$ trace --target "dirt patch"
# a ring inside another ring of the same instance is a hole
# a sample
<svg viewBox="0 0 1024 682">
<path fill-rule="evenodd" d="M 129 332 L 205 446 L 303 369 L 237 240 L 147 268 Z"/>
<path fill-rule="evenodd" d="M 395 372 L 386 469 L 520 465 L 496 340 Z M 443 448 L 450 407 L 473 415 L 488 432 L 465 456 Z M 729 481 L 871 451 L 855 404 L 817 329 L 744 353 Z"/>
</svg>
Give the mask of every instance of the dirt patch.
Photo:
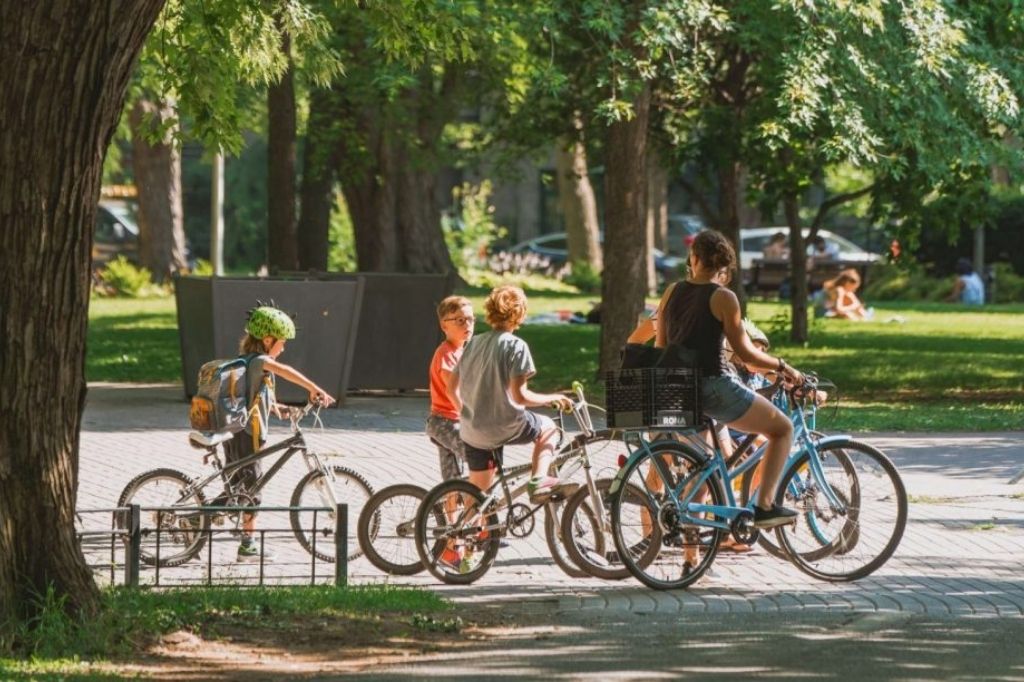
<svg viewBox="0 0 1024 682">
<path fill-rule="evenodd" d="M 284 677 L 318 677 L 356 673 L 389 665 L 424 660 L 483 644 L 492 639 L 506 636 L 526 621 L 533 621 L 528 611 L 478 607 L 433 615 L 397 613 L 361 618 L 349 617 L 279 618 L 250 622 L 238 620 L 218 620 L 205 625 L 198 632 L 177 632 L 166 635 L 148 647 L 132 662 L 115 662 L 109 669 L 121 675 L 168 680 L 275 680 Z"/>
</svg>

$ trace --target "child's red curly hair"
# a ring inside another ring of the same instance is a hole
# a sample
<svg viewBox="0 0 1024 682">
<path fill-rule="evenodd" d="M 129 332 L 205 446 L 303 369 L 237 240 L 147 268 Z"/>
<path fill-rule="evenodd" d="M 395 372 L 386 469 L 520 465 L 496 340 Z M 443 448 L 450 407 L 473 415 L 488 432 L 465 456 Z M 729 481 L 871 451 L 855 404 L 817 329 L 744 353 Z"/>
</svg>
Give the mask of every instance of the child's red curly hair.
<svg viewBox="0 0 1024 682">
<path fill-rule="evenodd" d="M 527 314 L 527 298 L 524 291 L 519 287 L 508 285 L 494 288 L 484 303 L 486 319 L 489 325 L 495 328 L 508 329 L 513 329 L 521 325 Z"/>
</svg>

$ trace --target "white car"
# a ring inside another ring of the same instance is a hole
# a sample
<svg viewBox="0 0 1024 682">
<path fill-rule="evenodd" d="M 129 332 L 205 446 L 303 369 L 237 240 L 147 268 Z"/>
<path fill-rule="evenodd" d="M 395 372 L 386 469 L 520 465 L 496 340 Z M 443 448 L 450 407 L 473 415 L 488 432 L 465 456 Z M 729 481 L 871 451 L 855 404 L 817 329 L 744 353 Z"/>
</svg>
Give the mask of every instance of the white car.
<svg viewBox="0 0 1024 682">
<path fill-rule="evenodd" d="M 740 231 L 741 243 L 740 264 L 742 270 L 746 271 L 751 268 L 754 260 L 762 258 L 764 249 L 774 234 L 781 232 L 789 237 L 789 227 L 775 227 L 747 228 Z M 828 250 L 838 254 L 838 260 L 846 262 L 860 262 L 869 263 L 881 260 L 881 255 L 866 251 L 847 239 L 826 230 L 819 230 L 818 235 L 824 238 L 829 248 Z M 805 238 L 810 230 L 804 230 Z"/>
</svg>

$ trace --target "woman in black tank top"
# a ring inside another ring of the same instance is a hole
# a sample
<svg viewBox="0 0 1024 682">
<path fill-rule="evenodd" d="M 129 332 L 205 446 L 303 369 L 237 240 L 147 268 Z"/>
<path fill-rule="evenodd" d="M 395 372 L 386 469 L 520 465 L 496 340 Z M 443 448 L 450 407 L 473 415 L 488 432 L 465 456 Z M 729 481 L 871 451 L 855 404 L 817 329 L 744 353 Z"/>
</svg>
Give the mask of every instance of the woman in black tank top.
<svg viewBox="0 0 1024 682">
<path fill-rule="evenodd" d="M 703 375 L 701 389 L 705 414 L 740 431 L 763 434 L 768 440 L 766 456 L 763 461 L 762 483 L 754 509 L 756 527 L 769 528 L 793 522 L 797 513 L 773 504 L 776 488 L 792 444 L 793 428 L 790 419 L 768 400 L 754 393 L 726 371 L 723 342 L 727 337 L 730 345 L 747 366 L 763 371 L 780 372 L 789 383 L 803 383 L 802 375 L 783 361 L 759 350 L 750 340 L 742 325 L 739 303 L 734 293 L 723 285 L 736 267 L 735 252 L 725 236 L 715 230 L 706 230 L 698 234 L 690 248 L 688 278 L 665 291 L 657 313 L 656 346 L 678 345 L 693 350 Z"/>
</svg>

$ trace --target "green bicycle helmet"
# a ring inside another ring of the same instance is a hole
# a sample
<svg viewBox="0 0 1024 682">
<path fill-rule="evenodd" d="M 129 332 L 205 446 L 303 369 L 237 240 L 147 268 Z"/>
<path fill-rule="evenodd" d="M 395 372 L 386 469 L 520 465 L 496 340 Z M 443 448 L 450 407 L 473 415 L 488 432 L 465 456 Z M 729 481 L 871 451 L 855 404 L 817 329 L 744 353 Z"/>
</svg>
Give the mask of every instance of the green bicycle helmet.
<svg viewBox="0 0 1024 682">
<path fill-rule="evenodd" d="M 284 340 L 294 339 L 296 335 L 295 324 L 289 315 L 276 307 L 262 305 L 250 311 L 245 330 L 253 337 L 261 339 L 268 336 Z"/>
</svg>

